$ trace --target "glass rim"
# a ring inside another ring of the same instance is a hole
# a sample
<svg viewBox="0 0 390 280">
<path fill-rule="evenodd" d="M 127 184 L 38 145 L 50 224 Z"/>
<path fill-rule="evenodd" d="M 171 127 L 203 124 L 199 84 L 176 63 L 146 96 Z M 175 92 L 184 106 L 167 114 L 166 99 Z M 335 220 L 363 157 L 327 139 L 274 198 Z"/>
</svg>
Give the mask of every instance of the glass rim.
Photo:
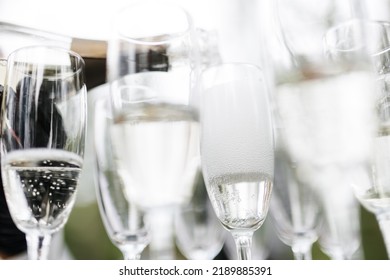
<svg viewBox="0 0 390 280">
<path fill-rule="evenodd" d="M 116 19 L 115 17 L 113 26 L 114 30 L 112 39 L 116 37 L 125 41 L 130 42 L 141 45 L 148 45 L 152 46 L 165 44 L 175 40 L 181 39 L 189 34 L 194 30 L 194 26 L 193 19 L 189 12 L 181 6 L 177 4 L 167 3 L 163 4 L 157 1 L 155 2 L 151 0 L 150 1 L 140 2 L 127 7 L 118 13 Z M 136 38 L 125 34 L 118 28 L 118 23 L 123 16 L 130 11 L 135 7 L 147 6 L 150 2 L 154 2 L 154 4 L 165 7 L 168 6 L 176 9 L 184 14 L 187 21 L 187 27 L 182 31 L 176 33 L 168 39 L 156 40 L 148 40 Z"/>
<path fill-rule="evenodd" d="M 354 18 L 354 19 L 347 20 L 335 25 L 328 30 L 325 34 L 323 39 L 324 43 L 329 49 L 337 51 L 341 53 L 347 53 L 358 49 L 357 47 L 353 48 L 345 49 L 339 48 L 333 44 L 328 44 L 329 42 L 328 34 L 332 34 L 338 30 L 343 27 L 351 26 L 356 23 L 357 23 L 374 26 L 381 26 L 389 30 L 389 36 L 390 34 L 390 21 L 379 20 L 363 19 L 358 19 Z M 389 43 L 388 47 L 382 48 L 372 53 L 368 52 L 368 55 L 373 57 L 381 55 L 384 53 L 388 52 L 390 49 L 390 41 L 389 39 Z M 389 38 L 390 39 L 390 35 Z"/>
<path fill-rule="evenodd" d="M 75 64 L 75 71 L 72 72 L 72 76 L 77 75 L 81 73 L 85 67 L 85 62 L 82 56 L 76 52 L 72 50 L 57 46 L 47 45 L 33 45 L 29 46 L 24 46 L 16 49 L 9 53 L 9 54 L 5 60 L 7 64 L 7 71 L 8 69 L 8 64 L 10 60 L 18 54 L 25 51 L 38 50 L 45 50 L 45 49 L 63 53 L 63 54 L 67 54 L 70 57 L 76 58 L 76 59 L 78 63 Z M 34 62 L 28 62 L 31 64 Z"/>
</svg>

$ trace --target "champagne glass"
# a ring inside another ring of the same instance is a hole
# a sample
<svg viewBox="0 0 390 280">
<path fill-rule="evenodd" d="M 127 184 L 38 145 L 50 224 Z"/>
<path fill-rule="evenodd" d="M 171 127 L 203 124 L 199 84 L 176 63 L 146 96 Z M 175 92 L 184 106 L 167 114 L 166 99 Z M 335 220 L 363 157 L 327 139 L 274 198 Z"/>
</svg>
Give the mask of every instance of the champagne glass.
<svg viewBox="0 0 390 280">
<path fill-rule="evenodd" d="M 96 161 L 96 179 L 98 204 L 105 228 L 113 244 L 120 249 L 126 260 L 136 260 L 141 258 L 141 254 L 145 248 L 149 243 L 149 231 L 144 219 L 144 213 L 126 198 L 123 182 L 119 175 L 114 161 L 111 134 L 111 128 L 113 124 L 113 120 L 110 109 L 111 101 L 107 95 L 97 100 L 95 108 L 94 124 L 94 146 Z"/>
<path fill-rule="evenodd" d="M 224 244 L 226 233 L 216 216 L 209 199 L 207 193 L 202 172 L 199 171 L 193 196 L 190 202 L 181 206 L 175 214 L 175 225 L 176 243 L 180 251 L 187 259 L 200 260 L 211 260 L 215 258 L 221 250 Z"/>
<path fill-rule="evenodd" d="M 114 147 L 114 156 L 121 177 L 126 187 L 128 199 L 147 213 L 151 232 L 151 242 L 149 248 L 153 258 L 173 258 L 173 212 L 179 204 L 188 202 L 191 197 L 199 162 L 199 129 L 197 113 L 190 103 L 194 77 L 199 64 L 192 20 L 189 14 L 179 6 L 159 1 L 141 1 L 122 10 L 115 17 L 112 36 L 108 42 L 107 65 L 107 78 L 110 83 L 114 112 L 113 132 L 115 136 Z"/>
<path fill-rule="evenodd" d="M 262 71 L 254 65 L 239 63 L 227 63 L 214 66 L 203 71 L 200 79 L 201 113 L 201 154 L 202 168 L 209 197 L 217 216 L 224 227 L 231 233 L 236 242 L 238 259 L 251 259 L 251 245 L 253 233 L 261 227 L 267 215 L 272 188 L 274 158 L 273 133 L 266 87 Z"/>
<path fill-rule="evenodd" d="M 138 86 L 121 88 L 121 98 L 117 98 L 116 102 L 123 102 L 116 110 L 111 131 L 113 142 L 113 153 L 118 172 L 124 183 L 126 198 L 146 213 L 152 232 L 151 240 L 163 230 L 162 226 L 167 220 L 169 228 L 164 230 L 166 234 L 173 226 L 173 214 L 178 206 L 188 201 L 191 197 L 199 159 L 199 125 L 196 112 L 189 105 L 171 103 L 157 93 L 147 88 Z M 158 254 L 163 252 L 163 256 L 153 256 L 153 258 L 169 258 L 169 248 L 158 247 Z M 167 237 L 160 233 L 170 241 L 171 237 Z"/>
<path fill-rule="evenodd" d="M 272 20 L 275 27 L 274 35 L 269 34 L 273 39 L 268 42 L 268 49 L 273 62 L 273 98 L 275 121 L 280 131 L 279 135 L 282 140 L 282 149 L 288 157 L 288 162 L 294 163 L 294 175 L 304 184 L 310 186 L 319 198 L 325 215 L 324 220 L 333 225 L 328 228 L 339 235 L 344 229 L 335 227 L 338 225 L 354 227 L 361 220 L 342 219 L 343 215 L 336 215 L 338 205 L 346 205 L 350 199 L 342 201 L 343 193 L 350 193 L 351 183 L 354 172 L 362 166 L 369 164 L 373 137 L 376 125 L 373 94 L 375 82 L 367 60 L 367 54 L 363 49 L 353 55 L 337 60 L 330 59 L 324 52 L 323 38 L 326 31 L 332 26 L 344 20 L 359 16 L 359 1 L 323 1 L 317 3 L 298 0 L 290 1 L 278 0 L 273 3 L 274 14 Z M 347 256 L 350 244 L 343 242 L 337 243 Z M 364 36 L 359 34 L 352 39 L 358 42 L 364 41 Z"/>
<path fill-rule="evenodd" d="M 270 205 L 270 216 L 279 239 L 285 244 L 291 247 L 295 260 L 312 260 L 312 247 L 318 238 L 318 232 L 322 224 L 320 200 L 317 195 L 311 187 L 304 183 L 299 181 L 294 175 L 295 167 L 294 163 L 291 163 L 283 150 L 278 148 L 282 144 L 276 145 L 275 158 L 275 175 L 272 198 Z"/>
<path fill-rule="evenodd" d="M 83 163 L 84 146 L 86 127 L 86 87 L 84 81 L 84 61 L 77 53 L 54 47 L 36 46 L 18 49 L 9 55 L 4 89 L 2 119 L 2 173 L 6 198 L 12 218 L 19 229 L 25 233 L 27 242 L 29 259 L 46 259 L 52 235 L 64 226 L 75 202 L 79 176 Z"/>
<path fill-rule="evenodd" d="M 366 209 L 375 215 L 380 227 L 385 243 L 388 255 L 390 259 L 390 179 L 388 171 L 390 155 L 389 145 L 390 105 L 389 77 L 390 69 L 389 59 L 390 57 L 390 23 L 384 21 L 362 20 L 344 22 L 332 28 L 326 33 L 325 40 L 325 44 L 327 48 L 327 54 L 333 59 L 339 59 L 340 56 L 347 56 L 352 55 L 360 48 L 366 48 L 370 56 L 370 61 L 373 67 L 373 71 L 377 78 L 377 91 L 371 91 L 376 100 L 376 110 L 379 123 L 377 130 L 372 153 L 372 164 L 362 167 L 356 171 L 355 179 L 352 184 L 357 198 Z M 351 39 L 362 30 L 366 33 L 367 39 L 364 45 L 357 45 Z"/>
</svg>

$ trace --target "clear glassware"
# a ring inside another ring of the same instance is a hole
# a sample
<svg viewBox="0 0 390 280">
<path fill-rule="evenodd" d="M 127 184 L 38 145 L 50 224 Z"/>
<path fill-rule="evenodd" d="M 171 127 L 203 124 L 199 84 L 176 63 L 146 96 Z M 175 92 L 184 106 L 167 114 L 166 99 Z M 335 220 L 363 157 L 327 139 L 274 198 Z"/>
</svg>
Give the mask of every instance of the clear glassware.
<svg viewBox="0 0 390 280">
<path fill-rule="evenodd" d="M 274 161 L 274 147 L 272 125 L 266 87 L 262 71 L 254 65 L 238 63 L 226 63 L 207 68 L 202 74 L 200 79 L 201 117 L 201 153 L 202 169 L 209 197 L 218 218 L 225 228 L 231 233 L 235 240 L 239 259 L 251 259 L 251 245 L 253 233 L 261 227 L 267 215 L 272 188 Z"/>
<path fill-rule="evenodd" d="M 389 258 L 390 258 L 390 180 L 388 169 L 390 162 L 390 155 L 389 144 L 390 136 L 389 132 L 390 124 L 390 93 L 389 89 L 390 57 L 390 22 L 366 20 L 356 20 L 344 22 L 332 28 L 326 33 L 325 40 L 325 44 L 327 48 L 327 54 L 333 59 L 339 59 L 340 57 L 352 55 L 360 48 L 364 48 L 369 52 L 373 71 L 377 78 L 377 90 L 372 92 L 375 97 L 376 103 L 375 107 L 379 123 L 374 140 L 374 146 L 372 152 L 372 164 L 369 166 L 363 166 L 356 172 L 353 185 L 356 196 L 365 209 L 374 214 L 379 224 L 385 243 Z M 364 45 L 356 45 L 352 38 L 363 31 L 367 39 Z"/>
<path fill-rule="evenodd" d="M 114 153 L 120 173 L 126 187 L 128 198 L 147 213 L 151 231 L 151 242 L 149 248 L 153 258 L 174 258 L 173 221 L 173 211 L 178 205 L 188 202 L 192 195 L 194 183 L 199 162 L 199 123 L 197 113 L 190 103 L 194 80 L 199 61 L 192 20 L 189 14 L 179 6 L 158 1 L 142 1 L 124 9 L 115 17 L 112 37 L 108 42 L 107 65 L 107 75 L 114 107 L 114 119 L 113 132 L 116 136 Z"/>
<path fill-rule="evenodd" d="M 118 174 L 113 153 L 111 134 L 113 119 L 111 113 L 111 101 L 108 95 L 96 100 L 94 122 L 94 145 L 96 164 L 96 176 L 97 196 L 100 213 L 102 217 L 106 231 L 112 242 L 122 252 L 125 259 L 130 260 L 137 260 L 141 258 L 141 254 L 150 241 L 148 227 L 144 218 L 144 213 L 126 198 L 124 192 L 125 188 L 122 179 Z"/>
<path fill-rule="evenodd" d="M 66 48 L 71 44 L 64 41 L 57 41 L 58 37 L 25 27 L 18 26 L 0 21 L 0 40 L 2 43 L 0 46 L 0 96 L 2 96 L 6 70 L 7 58 L 10 53 L 22 47 L 30 45 L 47 45 L 51 44 Z M 4 195 L 3 185 L 0 181 L 0 251 L 0 255 L 4 255 L 5 258 L 26 252 L 26 245 L 25 234 L 18 229 L 13 223 Z"/>
<path fill-rule="evenodd" d="M 333 192 L 322 196 L 323 212 L 323 221 L 319 233 L 318 244 L 321 250 L 333 260 L 339 260 L 364 259 L 364 253 L 362 245 L 362 241 L 360 219 L 360 207 L 359 203 L 355 197 L 352 188 L 340 188 L 337 193 Z M 332 216 L 337 213 L 336 217 Z"/>
<path fill-rule="evenodd" d="M 6 63 L 6 59 L 10 53 L 22 47 L 37 45 L 54 46 L 72 50 L 78 53 L 84 59 L 86 66 L 86 79 L 88 89 L 97 85 L 96 81 L 99 81 L 99 77 L 104 77 L 106 73 L 97 73 L 93 70 L 89 72 L 89 69 L 96 69 L 96 66 L 105 65 L 106 42 L 87 39 L 77 38 L 61 35 L 34 28 L 28 25 L 18 25 L 14 23 L 5 22 L 3 18 L 0 22 L 0 41 L 2 42 L 0 46 L 0 89 L 2 92 L 3 80 L 5 73 L 5 67 L 2 63 Z M 2 183 L 0 186 L 0 219 L 4 226 L 0 226 L 0 253 L 7 257 L 27 253 L 25 236 L 13 223 L 5 200 Z M 80 176 L 80 185 L 87 186 L 81 190 L 87 190 L 83 193 L 90 193 L 91 188 L 88 188 L 90 180 L 90 175 L 84 177 L 86 169 L 89 170 L 88 158 L 88 144 L 86 148 L 83 166 L 83 170 Z M 52 248 L 48 258 L 56 258 L 60 256 L 55 251 L 62 251 Z M 63 240 L 63 234 L 56 234 L 54 242 L 57 240 Z M 78 202 L 82 201 L 85 196 L 82 196 L 83 192 L 78 192 Z M 89 195 L 92 200 L 96 198 Z M 91 78 L 88 74 L 91 73 Z"/>
<path fill-rule="evenodd" d="M 266 42 L 273 62 L 273 84 L 272 97 L 275 119 L 283 145 L 279 147 L 287 155 L 289 163 L 294 163 L 294 174 L 300 182 L 311 187 L 318 197 L 325 216 L 324 221 L 334 226 L 329 228 L 334 236 L 348 233 L 343 230 L 349 223 L 351 230 L 358 223 L 360 228 L 360 220 L 342 219 L 337 214 L 337 204 L 345 206 L 350 199 L 342 201 L 343 193 L 348 193 L 351 188 L 351 182 L 354 172 L 362 166 L 369 164 L 372 144 L 371 140 L 377 124 L 374 109 L 374 98 L 372 93 L 375 87 L 374 78 L 367 62 L 367 53 L 363 51 L 336 61 L 329 58 L 325 53 L 323 38 L 326 31 L 331 27 L 344 20 L 359 16 L 360 1 L 338 1 L 330 0 L 317 3 L 299 0 L 289 1 L 279 0 L 272 3 L 274 13 L 271 20 L 275 28 L 271 39 Z M 350 258 L 350 244 L 343 242 L 335 242 L 345 257 Z M 353 39 L 359 41 L 364 40 L 364 36 L 358 36 Z M 341 224 L 343 228 L 336 228 Z"/>
<path fill-rule="evenodd" d="M 187 259 L 198 260 L 211 260 L 215 258 L 221 250 L 224 244 L 226 233 L 215 214 L 207 194 L 207 192 L 202 174 L 200 170 L 197 180 L 193 196 L 190 202 L 181 206 L 175 214 L 175 229 L 176 243 L 180 251 Z"/>
<path fill-rule="evenodd" d="M 64 226 L 72 209 L 76 197 L 79 176 L 83 163 L 86 126 L 86 109 L 87 103 L 86 88 L 84 80 L 84 61 L 78 54 L 59 48 L 42 46 L 20 48 L 8 55 L 7 70 L 4 87 L 2 121 L 2 173 L 6 198 L 11 215 L 18 228 L 26 234 L 29 259 L 46 259 L 52 235 Z"/>
<path fill-rule="evenodd" d="M 258 230 L 253 233 L 252 241 L 251 260 L 265 260 L 271 257 L 271 253 L 272 249 L 269 245 L 271 240 L 270 239 L 269 233 L 270 227 L 269 223 L 267 226 L 267 219 L 262 226 L 262 230 Z M 227 235 L 225 239 L 223 250 L 224 253 L 229 260 L 237 260 L 238 258 L 236 245 L 234 239 L 232 235 Z"/>
<path fill-rule="evenodd" d="M 285 244 L 291 247 L 295 260 L 312 260 L 312 250 L 313 244 L 317 241 L 319 229 L 321 228 L 322 222 L 321 208 L 318 196 L 312 188 L 306 184 L 298 180 L 297 176 L 294 175 L 295 170 L 295 166 L 293 162 L 289 162 L 289 158 L 285 154 L 283 150 L 278 148 L 279 145 L 276 145 L 275 156 L 275 176 L 272 196 L 270 206 L 270 215 L 272 223 L 280 240 Z"/>
</svg>

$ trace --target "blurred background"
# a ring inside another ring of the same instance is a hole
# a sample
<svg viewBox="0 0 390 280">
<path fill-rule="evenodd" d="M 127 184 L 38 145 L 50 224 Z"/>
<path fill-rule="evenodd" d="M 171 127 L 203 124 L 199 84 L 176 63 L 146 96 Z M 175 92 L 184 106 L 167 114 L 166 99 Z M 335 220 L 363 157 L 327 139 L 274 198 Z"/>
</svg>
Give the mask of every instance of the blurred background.
<svg viewBox="0 0 390 280">
<path fill-rule="evenodd" d="M 103 50 L 105 42 L 110 36 L 112 14 L 135 1 L 125 0 L 96 1 L 90 0 L 62 0 L 58 1 L 42 0 L 0 0 L 0 23 L 8 22 L 65 36 L 99 41 Z M 263 61 L 264 52 L 262 43 L 263 21 L 268 14 L 263 0 L 178 0 L 170 2 L 176 2 L 188 10 L 194 18 L 195 26 L 217 32 L 221 43 L 218 47 L 222 60 L 233 61 L 246 61 L 265 67 Z M 91 151 L 87 148 L 87 163 L 82 178 L 76 204 L 64 229 L 56 236 L 56 244 L 53 248 L 55 258 L 76 259 L 122 259 L 122 254 L 110 241 L 104 229 L 99 212 L 95 192 L 95 183 L 93 179 L 91 159 Z M 262 228 L 255 235 L 254 259 L 293 259 L 291 249 L 280 241 L 269 216 Z M 387 258 L 383 240 L 376 221 L 374 215 L 361 208 L 360 214 L 361 224 L 362 249 L 364 253 L 364 259 L 378 260 Z M 109 89 L 105 85 L 105 58 L 86 58 L 87 83 L 91 102 L 89 115 L 93 114 L 92 105 L 93 96 Z M 215 258 L 220 259 L 234 258 L 235 253 L 233 248 L 232 241 L 228 238 L 221 252 Z M 313 249 L 313 259 L 330 259 L 320 249 L 319 245 L 315 243 Z M 176 255 L 177 260 L 185 258 L 177 248 Z M 142 258 L 149 258 L 147 248 Z M 8 44 L 3 39 L 0 44 Z"/>
</svg>

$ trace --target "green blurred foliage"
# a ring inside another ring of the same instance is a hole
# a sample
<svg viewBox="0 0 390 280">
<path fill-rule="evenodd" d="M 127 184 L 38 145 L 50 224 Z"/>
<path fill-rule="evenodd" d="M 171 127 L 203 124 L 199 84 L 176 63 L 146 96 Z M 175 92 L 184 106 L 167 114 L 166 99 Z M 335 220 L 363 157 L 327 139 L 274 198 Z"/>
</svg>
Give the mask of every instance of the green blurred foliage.
<svg viewBox="0 0 390 280">
<path fill-rule="evenodd" d="M 105 231 L 100 215 L 97 203 L 92 203 L 85 206 L 75 206 L 65 227 L 65 240 L 70 251 L 75 259 L 84 260 L 96 260 L 100 259 L 107 260 L 119 260 L 123 258 L 121 252 L 112 244 Z M 387 260 L 387 255 L 382 236 L 378 224 L 374 215 L 361 208 L 362 243 L 364 254 L 364 259 L 369 260 Z M 322 252 L 318 244 L 316 242 L 313 247 L 313 260 L 329 260 L 329 257 Z M 281 259 L 292 259 L 293 257 L 290 248 L 286 247 L 284 254 L 277 256 Z M 185 258 L 178 252 L 178 259 Z M 147 248 L 145 255 L 147 259 Z"/>
<path fill-rule="evenodd" d="M 92 203 L 86 206 L 76 206 L 73 210 L 65 227 L 65 241 L 68 246 L 70 251 L 75 259 L 84 260 L 95 260 L 104 259 L 111 260 L 109 259 L 118 260 L 123 258 L 121 253 L 111 242 L 107 235 L 102 222 L 97 204 L 96 203 Z"/>
<path fill-rule="evenodd" d="M 363 248 L 365 255 L 365 259 L 370 260 L 388 260 L 387 253 L 385 247 L 383 238 L 380 231 L 378 223 L 374 215 L 370 213 L 363 208 L 362 207 L 361 212 L 362 237 Z"/>
</svg>

